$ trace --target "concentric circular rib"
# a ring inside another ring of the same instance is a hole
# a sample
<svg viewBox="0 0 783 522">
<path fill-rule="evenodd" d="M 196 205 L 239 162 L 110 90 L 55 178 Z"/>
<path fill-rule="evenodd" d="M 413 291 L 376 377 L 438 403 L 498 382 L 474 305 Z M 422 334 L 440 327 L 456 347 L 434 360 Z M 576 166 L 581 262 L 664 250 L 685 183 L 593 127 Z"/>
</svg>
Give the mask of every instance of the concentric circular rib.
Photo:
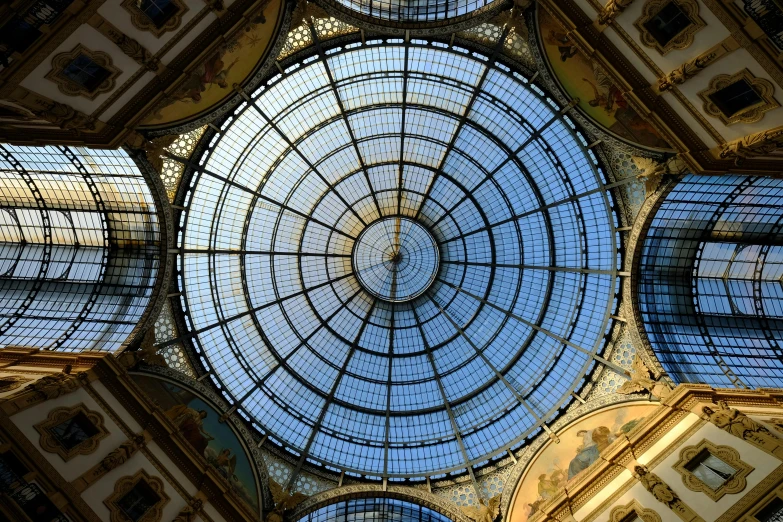
<svg viewBox="0 0 783 522">
<path fill-rule="evenodd" d="M 557 416 L 599 361 L 615 304 L 617 251 L 612 204 L 596 161 L 563 111 L 515 72 L 480 55 L 414 39 L 393 44 L 357 40 L 328 49 L 260 85 L 254 99 L 235 113 L 219 135 L 208 133 L 209 155 L 192 160 L 198 166 L 183 229 L 182 289 L 193 335 L 212 375 L 222 383 L 222 391 L 273 438 L 310 462 L 373 477 L 420 477 L 467 470 L 519 444 Z"/>
<path fill-rule="evenodd" d="M 439 256 L 438 247 L 434 239 L 424 226 L 408 218 L 398 216 L 378 220 L 367 227 L 361 234 L 354 245 L 352 256 L 353 270 L 363 288 L 371 294 L 385 301 L 398 303 L 413 300 L 425 292 L 433 284 L 439 268 Z"/>
</svg>

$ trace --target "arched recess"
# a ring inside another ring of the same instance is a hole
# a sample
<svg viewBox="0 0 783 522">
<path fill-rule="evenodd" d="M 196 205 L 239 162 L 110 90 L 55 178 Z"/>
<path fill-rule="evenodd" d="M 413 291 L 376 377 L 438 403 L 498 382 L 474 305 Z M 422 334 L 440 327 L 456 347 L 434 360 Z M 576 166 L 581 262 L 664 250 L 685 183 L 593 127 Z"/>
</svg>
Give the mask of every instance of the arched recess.
<svg viewBox="0 0 783 522">
<path fill-rule="evenodd" d="M 224 400 L 209 387 L 171 368 L 146 366 L 132 372 L 131 377 L 150 399 L 165 412 L 173 407 L 182 406 L 206 412 L 202 429 L 214 439 L 197 441 L 199 445 L 186 438 L 197 453 L 196 445 L 204 448 L 201 454 L 213 470 L 225 477 L 231 488 L 225 493 L 245 502 L 263 520 L 266 514 L 273 509 L 274 504 L 269 487 L 269 474 L 259 446 L 261 438 L 254 430 L 249 429 L 241 417 L 230 411 Z M 217 455 L 227 449 L 235 459 L 233 471 L 216 459 Z"/>
<path fill-rule="evenodd" d="M 783 203 L 783 183 L 777 179 L 740 175 L 704 176 L 686 175 L 678 182 L 665 183 L 646 203 L 631 237 L 628 260 L 632 277 L 625 290 L 633 305 L 632 325 L 641 343 L 653 351 L 674 382 L 699 382 L 718 387 L 780 387 L 783 383 L 783 312 L 781 308 L 783 257 L 783 221 L 778 210 Z"/>
<path fill-rule="evenodd" d="M 410 503 L 438 513 L 444 517 L 454 522 L 471 522 L 471 519 L 461 512 L 457 506 L 443 498 L 422 490 L 401 486 L 389 486 L 385 488 L 379 485 L 369 484 L 344 486 L 323 492 L 309 497 L 297 507 L 295 511 L 290 515 L 290 520 L 306 522 L 307 515 L 327 506 L 347 501 L 359 499 L 394 499 Z"/>
</svg>

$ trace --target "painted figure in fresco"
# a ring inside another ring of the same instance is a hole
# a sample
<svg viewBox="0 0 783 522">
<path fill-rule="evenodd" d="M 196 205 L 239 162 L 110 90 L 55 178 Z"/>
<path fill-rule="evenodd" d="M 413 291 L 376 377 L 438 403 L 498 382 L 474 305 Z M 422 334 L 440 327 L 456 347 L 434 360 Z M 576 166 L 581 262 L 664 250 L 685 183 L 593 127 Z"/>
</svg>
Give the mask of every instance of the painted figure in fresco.
<svg viewBox="0 0 783 522">
<path fill-rule="evenodd" d="M 557 469 L 548 475 L 546 473 L 539 475 L 538 492 L 540 497 L 546 500 L 554 498 L 565 484 L 566 480 L 566 474 L 564 470 Z"/>
<path fill-rule="evenodd" d="M 205 432 L 203 426 L 203 419 L 207 417 L 207 412 L 204 410 L 197 411 L 183 404 L 179 404 L 172 407 L 164 413 L 171 420 L 183 436 L 202 456 L 207 447 L 210 440 L 214 440 L 214 437 Z"/>
<path fill-rule="evenodd" d="M 586 78 L 581 79 L 590 85 L 594 94 L 592 99 L 588 101 L 589 105 L 593 107 L 600 107 L 604 109 L 608 115 L 612 115 L 616 110 L 626 108 L 628 105 L 622 94 L 602 68 L 595 63 L 592 64 L 594 82 Z"/>
<path fill-rule="evenodd" d="M 598 459 L 600 452 L 608 446 L 615 438 L 610 429 L 605 426 L 600 426 L 591 431 L 589 435 L 591 442 L 586 442 L 578 448 L 578 454 L 573 458 L 569 464 L 568 475 L 569 480 L 588 467 Z M 581 430 L 576 434 L 584 436 L 587 441 L 585 430 Z"/>
<path fill-rule="evenodd" d="M 228 479 L 234 478 L 234 472 L 236 468 L 237 456 L 235 455 L 231 455 L 231 449 L 225 448 L 216 456 L 214 463 L 216 468 Z"/>
<path fill-rule="evenodd" d="M 553 30 L 550 30 L 549 33 L 545 39 L 546 43 L 557 46 L 560 56 L 561 61 L 564 62 L 568 59 L 576 56 L 578 52 L 575 46 L 571 42 L 569 35 L 567 33 Z"/>
</svg>

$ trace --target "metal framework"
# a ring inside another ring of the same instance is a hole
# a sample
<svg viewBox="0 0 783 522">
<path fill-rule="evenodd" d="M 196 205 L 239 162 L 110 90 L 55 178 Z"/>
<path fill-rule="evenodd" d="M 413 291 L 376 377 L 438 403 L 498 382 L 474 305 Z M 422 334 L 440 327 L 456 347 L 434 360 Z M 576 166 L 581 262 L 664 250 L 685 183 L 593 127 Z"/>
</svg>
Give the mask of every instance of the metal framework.
<svg viewBox="0 0 783 522">
<path fill-rule="evenodd" d="M 376 40 L 328 48 L 316 40 L 312 54 L 301 54 L 283 63 L 285 72 L 272 77 L 214 131 L 204 135 L 210 144 L 202 158 L 178 159 L 191 168 L 179 239 L 181 301 L 189 332 L 170 343 L 191 339 L 204 367 L 233 406 L 300 459 L 352 474 L 394 479 L 468 471 L 545 429 L 581 388 L 597 363 L 619 368 L 601 357 L 617 304 L 618 236 L 610 189 L 597 161 L 564 109 L 498 57 L 430 41 Z M 351 256 L 355 240 L 376 221 L 397 217 L 415 221 L 437 242 L 440 266 L 433 283 L 419 298 L 392 303 L 364 290 L 353 271 Z"/>
<path fill-rule="evenodd" d="M 400 0 L 319 0 L 325 7 L 347 12 L 354 17 L 383 26 L 399 27 L 438 26 L 448 23 L 464 21 L 506 3 L 501 0 L 421 0 L 412 2 Z"/>
<path fill-rule="evenodd" d="M 106 151 L 61 147 L 21 147 L 2 145 L 0 149 L 0 225 L 0 344 L 72 351 L 116 350 L 136 326 L 149 302 L 156 279 L 160 249 L 158 217 L 150 190 L 132 160 L 122 151 Z"/>
<path fill-rule="evenodd" d="M 299 519 L 300 522 L 351 522 L 359 520 L 367 522 L 385 522 L 391 520 L 402 522 L 451 522 L 450 518 L 427 507 L 414 503 L 392 498 L 373 497 L 344 500 L 327 505 L 316 510 Z"/>
<path fill-rule="evenodd" d="M 759 387 L 783 387 L 783 353 L 780 344 L 783 334 L 783 257 L 780 208 L 783 203 L 783 183 L 776 179 L 747 176 L 696 177 L 688 175 L 667 197 L 653 219 L 644 244 L 640 263 L 639 304 L 647 334 L 654 350 L 671 377 L 680 382 L 701 382 L 716 386 Z"/>
</svg>

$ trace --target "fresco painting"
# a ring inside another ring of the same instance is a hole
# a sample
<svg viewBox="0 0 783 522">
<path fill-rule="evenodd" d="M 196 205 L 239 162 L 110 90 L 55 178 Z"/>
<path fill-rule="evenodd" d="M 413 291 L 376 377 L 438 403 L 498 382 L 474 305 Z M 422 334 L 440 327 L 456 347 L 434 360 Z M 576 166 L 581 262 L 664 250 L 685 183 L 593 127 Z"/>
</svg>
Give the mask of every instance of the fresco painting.
<svg viewBox="0 0 783 522">
<path fill-rule="evenodd" d="M 208 53 L 200 64 L 191 71 L 186 79 L 176 89 L 161 100 L 142 124 L 150 127 L 182 123 L 210 110 L 228 97 L 234 94 L 233 85 L 243 83 L 256 69 L 273 43 L 272 39 L 284 5 L 281 0 L 271 0 L 262 13 L 250 20 L 237 36 Z"/>
<path fill-rule="evenodd" d="M 618 136 L 647 147 L 662 148 L 669 148 L 667 143 L 650 124 L 631 107 L 620 91 L 598 64 L 586 57 L 578 51 L 563 28 L 545 9 L 538 9 L 539 28 L 543 47 L 548 61 L 559 82 L 570 96 L 580 99 L 579 107 L 596 122 Z"/>
<path fill-rule="evenodd" d="M 246 453 L 243 445 L 228 424 L 219 422 L 220 414 L 210 405 L 193 393 L 176 385 L 150 376 L 134 374 L 133 379 L 165 413 L 185 440 L 224 476 L 237 494 L 249 504 L 254 510 L 259 511 L 258 489 L 253 466 Z"/>
<path fill-rule="evenodd" d="M 630 431 L 657 407 L 653 404 L 637 404 L 601 410 L 578 421 L 559 434 L 560 444 L 549 443 L 545 448 L 528 467 L 519 483 L 510 513 L 510 522 L 525 522 L 538 511 L 538 507 L 546 501 L 558 495 L 568 481 L 576 477 L 598 459 L 600 452 L 619 436 Z"/>
</svg>

